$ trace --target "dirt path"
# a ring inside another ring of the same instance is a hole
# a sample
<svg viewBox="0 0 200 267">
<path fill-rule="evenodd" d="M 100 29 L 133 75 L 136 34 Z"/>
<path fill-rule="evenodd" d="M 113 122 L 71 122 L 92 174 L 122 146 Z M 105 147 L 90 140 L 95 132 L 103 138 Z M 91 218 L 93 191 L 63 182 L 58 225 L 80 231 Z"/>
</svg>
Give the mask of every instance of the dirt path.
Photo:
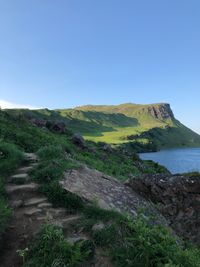
<svg viewBox="0 0 200 267">
<path fill-rule="evenodd" d="M 5 242 L 4 245 L 2 255 L 0 259 L 0 267 L 18 267 L 22 265 L 21 260 L 16 251 L 20 249 L 26 248 L 28 242 L 39 229 L 40 225 L 48 221 L 52 223 L 57 224 L 64 227 L 69 222 L 78 218 L 77 216 L 73 215 L 69 215 L 65 209 L 59 208 L 53 208 L 51 203 L 48 202 L 46 198 L 41 194 L 37 190 L 39 186 L 38 184 L 32 182 L 29 174 L 30 170 L 34 168 L 38 164 L 36 156 L 33 154 L 26 154 L 26 163 L 23 167 L 19 168 L 15 175 L 10 177 L 6 186 L 6 190 L 8 195 L 10 205 L 13 209 L 13 214 L 10 223 L 10 225 L 4 237 Z"/>
</svg>

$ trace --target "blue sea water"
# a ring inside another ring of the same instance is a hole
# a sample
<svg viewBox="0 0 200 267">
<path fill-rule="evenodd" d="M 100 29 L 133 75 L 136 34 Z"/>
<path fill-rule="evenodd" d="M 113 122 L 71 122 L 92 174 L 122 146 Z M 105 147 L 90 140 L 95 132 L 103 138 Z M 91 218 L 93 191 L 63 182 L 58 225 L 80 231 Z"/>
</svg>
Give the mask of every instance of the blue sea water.
<svg viewBox="0 0 200 267">
<path fill-rule="evenodd" d="M 180 173 L 198 171 L 200 172 L 200 148 L 177 148 L 179 149 L 160 150 L 162 151 L 147 153 L 140 153 L 140 158 L 144 160 L 152 160 L 166 167 L 170 172 L 174 174 L 176 173 Z"/>
</svg>

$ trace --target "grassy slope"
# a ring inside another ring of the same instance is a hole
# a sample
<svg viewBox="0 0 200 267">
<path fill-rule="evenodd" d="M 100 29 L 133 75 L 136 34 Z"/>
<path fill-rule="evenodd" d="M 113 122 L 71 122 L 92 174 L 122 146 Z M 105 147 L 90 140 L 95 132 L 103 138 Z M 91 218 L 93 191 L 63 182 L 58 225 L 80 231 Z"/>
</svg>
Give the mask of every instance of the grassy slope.
<svg viewBox="0 0 200 267">
<path fill-rule="evenodd" d="M 142 171 L 138 166 L 138 159 L 131 156 L 124 155 L 118 148 L 109 154 L 102 149 L 102 145 L 91 142 L 86 143 L 88 149 L 84 150 L 78 149 L 71 141 L 72 133 L 68 131 L 64 134 L 58 134 L 56 132 L 34 126 L 24 116 L 24 111 L 18 111 L 0 112 L 0 140 L 14 144 L 24 151 L 29 152 L 35 152 L 42 147 L 49 145 L 59 146 L 63 147 L 65 151 L 72 154 L 73 158 L 83 163 L 85 163 L 89 166 L 105 173 L 109 175 L 114 176 L 122 180 L 126 180 L 131 173 L 134 175 L 140 174 L 141 172 L 152 173 L 163 171 L 164 169 L 159 170 L 159 166 L 154 165 L 153 163 L 141 162 L 143 166 Z M 51 113 L 55 116 L 54 112 Z"/>
<path fill-rule="evenodd" d="M 7 112 L 10 114 L 19 115 L 39 119 L 58 121 L 66 123 L 67 127 L 74 132 L 79 132 L 88 140 L 99 142 L 107 142 L 113 144 L 120 144 L 130 142 L 127 138 L 127 136 L 138 135 L 137 141 L 141 143 L 152 143 L 156 145 L 158 149 L 174 147 L 191 147 L 200 146 L 200 136 L 186 127 L 177 120 L 173 118 L 165 119 L 160 120 L 154 117 L 148 112 L 148 108 L 155 107 L 159 107 L 160 104 L 145 105 L 129 104 L 124 104 L 116 106 L 89 106 L 77 107 L 76 109 L 54 110 L 48 110 L 46 109 L 34 111 L 26 110 L 11 110 Z M 130 141 L 136 141 L 135 139 Z"/>
<path fill-rule="evenodd" d="M 152 133 L 151 138 L 147 135 L 148 138 L 142 135 L 139 141 L 144 143 L 150 141 L 154 141 L 159 148 L 189 146 L 200 146 L 200 136 L 189 129 L 175 119 L 171 119 L 159 120 L 152 116 L 148 112 L 148 108 L 153 106 L 155 107 L 161 104 L 146 105 L 126 104 L 115 106 L 88 106 L 78 107 L 74 110 L 61 110 L 60 114 L 65 117 L 70 117 L 79 121 L 79 127 L 75 129 L 78 130 L 89 140 L 98 141 L 102 141 L 110 143 L 118 144 L 130 141 L 125 140 L 126 136 L 133 135 L 139 135 L 150 130 L 155 129 Z M 88 127 L 81 127 L 81 124 L 87 123 Z M 74 125 L 71 121 L 70 127 L 74 130 Z M 103 127 L 107 127 L 111 127 L 104 130 Z M 114 118 L 117 118 L 117 124 Z M 161 128 L 161 131 L 156 130 Z M 97 127 L 94 127 L 96 123 Z M 89 124 L 90 121 L 91 127 Z"/>
</svg>

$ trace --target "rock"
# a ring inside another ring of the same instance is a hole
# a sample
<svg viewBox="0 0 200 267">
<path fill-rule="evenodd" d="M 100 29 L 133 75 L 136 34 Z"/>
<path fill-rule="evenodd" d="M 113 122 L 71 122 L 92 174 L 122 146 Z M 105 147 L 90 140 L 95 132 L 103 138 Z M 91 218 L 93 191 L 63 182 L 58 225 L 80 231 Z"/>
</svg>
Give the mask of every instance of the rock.
<svg viewBox="0 0 200 267">
<path fill-rule="evenodd" d="M 20 173 L 27 173 L 33 169 L 33 166 L 29 166 L 27 167 L 23 167 L 18 170 Z"/>
<path fill-rule="evenodd" d="M 66 132 L 66 124 L 64 122 L 52 121 L 47 121 L 46 126 L 47 128 L 58 133 L 63 134 Z"/>
<path fill-rule="evenodd" d="M 192 177 L 190 178 L 184 175 L 156 174 L 158 175 L 143 175 L 139 177 L 135 177 L 127 182 L 130 187 L 138 192 L 147 199 L 152 201 L 157 204 L 163 204 L 161 205 L 157 205 L 158 208 L 167 219 L 170 220 L 172 228 L 180 235 L 185 238 L 197 244 L 200 244 L 200 238 L 197 236 L 200 231 L 200 203 L 196 200 L 200 199 L 200 181 L 199 177 Z"/>
<path fill-rule="evenodd" d="M 21 200 L 15 200 L 17 201 L 13 201 L 11 204 L 11 207 L 14 208 L 18 208 L 23 206 L 23 201 Z"/>
<path fill-rule="evenodd" d="M 42 203 L 45 204 L 43 202 L 47 201 L 47 198 L 45 197 L 41 197 L 39 198 L 32 198 L 28 200 L 27 199 L 24 203 L 24 206 L 28 206 L 26 207 L 31 206 L 37 205 Z"/>
<path fill-rule="evenodd" d="M 67 213 L 66 209 L 62 208 L 50 208 L 46 210 L 46 213 L 47 217 L 51 217 L 56 219 L 57 218 L 63 217 L 66 216 L 66 211 Z"/>
<path fill-rule="evenodd" d="M 114 178 L 106 175 L 96 170 L 87 168 L 86 166 L 81 166 L 80 168 L 66 172 L 65 177 L 60 183 L 63 189 L 76 195 L 81 198 L 83 202 L 90 203 L 95 202 L 99 206 L 104 209 L 115 209 L 121 212 L 126 212 L 134 216 L 137 214 L 137 209 L 143 207 L 147 209 L 154 214 L 158 214 L 154 208 L 150 203 L 140 196 L 129 187 L 120 182 Z"/>
<path fill-rule="evenodd" d="M 7 193 L 10 194 L 10 193 L 19 192 L 23 193 L 28 192 L 37 191 L 37 190 L 39 186 L 40 185 L 33 183 L 29 183 L 31 184 L 17 185 L 10 185 L 5 187 L 7 188 L 5 188 Z"/>
<path fill-rule="evenodd" d="M 80 134 L 76 133 L 75 133 L 72 138 L 72 142 L 76 145 L 82 148 L 85 148 L 85 140 L 84 139 Z"/>
<path fill-rule="evenodd" d="M 53 123 L 52 128 L 53 130 L 59 133 L 63 133 L 62 134 L 66 132 L 66 127 L 65 123 L 61 122 L 58 122 L 54 124 Z"/>
<path fill-rule="evenodd" d="M 36 126 L 41 128 L 46 127 L 46 123 L 47 123 L 45 120 L 36 118 L 31 118 L 30 121 L 32 124 Z"/>
<path fill-rule="evenodd" d="M 92 231 L 99 231 L 105 228 L 105 224 L 101 222 L 101 223 L 94 224 L 92 228 Z"/>
<path fill-rule="evenodd" d="M 27 161 L 34 162 L 38 161 L 37 160 L 37 155 L 33 153 L 24 153 L 25 156 Z"/>
<path fill-rule="evenodd" d="M 34 215 L 42 212 L 42 210 L 37 208 L 33 208 L 26 210 L 24 213 L 24 215 L 29 216 L 33 216 Z"/>
<path fill-rule="evenodd" d="M 52 207 L 52 204 L 47 202 L 43 203 L 38 204 L 38 208 L 48 208 Z"/>
<path fill-rule="evenodd" d="M 103 146 L 103 150 L 106 152 L 111 153 L 113 150 L 110 144 L 106 144 Z"/>
<path fill-rule="evenodd" d="M 139 114 L 143 114 L 147 113 L 151 115 L 153 117 L 160 120 L 170 119 L 174 119 L 174 115 L 172 110 L 171 109 L 170 105 L 166 103 L 162 103 L 158 105 L 154 105 L 148 106 L 148 108 L 145 107 L 141 109 L 138 113 Z"/>
<path fill-rule="evenodd" d="M 26 183 L 29 179 L 29 177 L 27 173 L 19 173 L 21 174 L 17 174 L 12 176 L 8 179 L 9 182 L 18 184 L 22 184 Z"/>
<path fill-rule="evenodd" d="M 75 216 L 70 216 L 61 220 L 60 223 L 61 227 L 64 229 L 68 228 L 71 223 L 75 221 L 80 219 L 81 217 L 78 215 L 73 215 Z"/>
</svg>

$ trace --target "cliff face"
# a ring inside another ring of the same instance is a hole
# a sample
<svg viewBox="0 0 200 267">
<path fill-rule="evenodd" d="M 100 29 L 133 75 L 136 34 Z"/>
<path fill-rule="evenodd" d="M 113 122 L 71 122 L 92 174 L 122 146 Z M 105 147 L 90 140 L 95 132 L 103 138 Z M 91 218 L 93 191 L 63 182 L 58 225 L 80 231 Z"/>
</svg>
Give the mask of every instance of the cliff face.
<svg viewBox="0 0 200 267">
<path fill-rule="evenodd" d="M 174 115 L 169 104 L 161 104 L 157 106 L 152 106 L 148 107 L 148 111 L 150 115 L 151 114 L 154 118 L 162 120 L 169 119 L 173 119 L 171 120 L 175 119 L 174 116 Z"/>
<path fill-rule="evenodd" d="M 153 118 L 161 120 L 165 120 L 169 119 L 174 120 L 175 118 L 172 110 L 169 104 L 165 103 L 161 103 L 163 104 L 159 104 L 143 106 L 137 113 L 138 115 L 147 114 L 151 115 Z"/>
</svg>

